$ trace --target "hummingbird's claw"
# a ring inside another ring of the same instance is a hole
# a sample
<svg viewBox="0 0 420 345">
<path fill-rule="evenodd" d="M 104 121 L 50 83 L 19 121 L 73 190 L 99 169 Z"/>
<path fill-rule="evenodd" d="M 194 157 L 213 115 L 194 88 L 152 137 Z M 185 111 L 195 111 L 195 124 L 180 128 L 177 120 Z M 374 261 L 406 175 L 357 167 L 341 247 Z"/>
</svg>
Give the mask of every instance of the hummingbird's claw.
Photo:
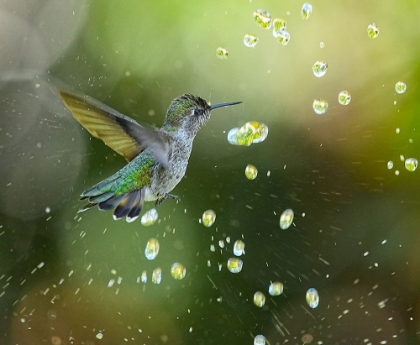
<svg viewBox="0 0 420 345">
<path fill-rule="evenodd" d="M 179 199 L 179 196 L 167 193 L 164 194 L 157 199 L 155 203 L 155 207 L 159 205 L 165 200 L 168 198 L 175 199 Z"/>
</svg>

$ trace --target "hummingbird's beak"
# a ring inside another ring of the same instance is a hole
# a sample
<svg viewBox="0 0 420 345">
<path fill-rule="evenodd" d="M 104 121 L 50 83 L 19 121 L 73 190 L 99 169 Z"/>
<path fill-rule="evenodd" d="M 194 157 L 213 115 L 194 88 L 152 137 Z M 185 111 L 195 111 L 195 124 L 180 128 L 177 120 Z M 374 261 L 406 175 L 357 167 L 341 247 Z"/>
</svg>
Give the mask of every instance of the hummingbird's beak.
<svg viewBox="0 0 420 345">
<path fill-rule="evenodd" d="M 210 110 L 212 110 L 218 108 L 230 106 L 235 105 L 242 103 L 241 101 L 236 101 L 238 102 L 231 102 L 223 103 L 212 105 L 210 105 Z"/>
</svg>

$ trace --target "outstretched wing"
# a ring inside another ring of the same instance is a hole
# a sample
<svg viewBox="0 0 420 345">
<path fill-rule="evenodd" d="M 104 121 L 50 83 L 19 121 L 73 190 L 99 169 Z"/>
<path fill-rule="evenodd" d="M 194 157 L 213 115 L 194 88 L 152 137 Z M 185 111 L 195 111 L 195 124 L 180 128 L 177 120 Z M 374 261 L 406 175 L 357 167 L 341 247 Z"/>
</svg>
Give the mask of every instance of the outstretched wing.
<svg viewBox="0 0 420 345">
<path fill-rule="evenodd" d="M 74 117 L 85 129 L 95 137 L 100 139 L 115 151 L 130 161 L 147 148 L 154 154 L 156 158 L 163 166 L 167 166 L 170 145 L 169 143 L 170 137 L 161 131 L 146 127 L 139 124 L 134 120 L 122 114 L 100 102 L 95 100 L 89 96 L 81 95 L 67 91 L 60 90 L 59 94 L 63 101 Z"/>
</svg>

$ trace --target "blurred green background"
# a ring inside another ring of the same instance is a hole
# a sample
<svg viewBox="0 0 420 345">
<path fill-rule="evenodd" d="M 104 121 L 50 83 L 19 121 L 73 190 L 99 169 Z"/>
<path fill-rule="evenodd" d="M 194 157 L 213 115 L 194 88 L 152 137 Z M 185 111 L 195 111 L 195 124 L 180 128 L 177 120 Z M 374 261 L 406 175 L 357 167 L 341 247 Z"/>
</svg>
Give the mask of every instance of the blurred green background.
<svg viewBox="0 0 420 345">
<path fill-rule="evenodd" d="M 253 344 L 255 335 L 262 333 L 270 344 L 419 344 L 420 310 L 419 171 L 409 172 L 404 168 L 404 158 L 420 158 L 419 141 L 420 4 L 415 1 L 313 1 L 313 15 L 306 21 L 301 18 L 302 1 L 101 1 L 4 1 L 0 1 L 1 96 L 0 109 L 0 280 L 0 344 L 219 344 Z M 62 87 L 88 94 L 140 122 L 161 126 L 170 101 L 183 93 L 192 93 L 214 103 L 241 100 L 244 104 L 214 112 L 208 124 L 198 133 L 185 179 L 173 191 L 181 200 L 168 200 L 158 207 L 159 221 L 151 227 L 113 220 L 111 213 L 94 210 L 77 215 L 79 193 L 122 167 L 126 161 L 81 128 L 57 97 L 56 89 Z M 231 146 L 226 139 L 228 131 L 249 121 L 264 122 L 270 130 L 266 141 L 249 147 Z M 256 25 L 252 12 L 261 8 L 286 21 L 291 40 L 286 47 L 278 43 L 270 31 Z M 225 266 L 237 238 L 246 242 L 243 271 L 232 275 Z M 146 259 L 143 252 L 149 238 L 158 238 L 161 252 L 153 262 Z M 285 231 L 279 228 L 279 215 L 289 207 L 296 213 L 293 225 Z M 311 286 L 319 290 L 320 304 L 313 310 L 306 304 L 305 293 Z M 217 215 L 215 224 L 208 229 L 198 222 L 206 209 L 213 209 Z M 171 278 L 170 266 L 178 261 L 188 269 L 182 281 Z M 316 115 L 311 104 L 316 97 L 326 99 L 330 106 L 324 115 Z M 324 60 L 329 66 L 325 76 L 317 79 L 310 69 L 315 62 Z M 271 280 L 284 283 L 284 294 L 274 298 L 267 293 Z M 248 181 L 243 172 L 248 163 L 259 169 L 257 180 Z M 242 41 L 245 34 L 255 34 L 260 40 L 255 48 L 247 48 Z M 337 103 L 338 92 L 348 90 L 353 98 L 347 107 Z M 256 290 L 266 293 L 266 305 L 260 309 L 252 301 Z M 151 283 L 151 271 L 159 266 L 163 271 L 160 285 Z M 375 40 L 368 37 L 367 26 L 374 21 L 381 32 Z M 216 47 L 225 47 L 230 55 L 225 61 L 216 58 Z M 407 92 L 398 95 L 395 90 L 397 80 L 407 83 Z M 148 283 L 137 282 L 145 269 Z"/>
</svg>

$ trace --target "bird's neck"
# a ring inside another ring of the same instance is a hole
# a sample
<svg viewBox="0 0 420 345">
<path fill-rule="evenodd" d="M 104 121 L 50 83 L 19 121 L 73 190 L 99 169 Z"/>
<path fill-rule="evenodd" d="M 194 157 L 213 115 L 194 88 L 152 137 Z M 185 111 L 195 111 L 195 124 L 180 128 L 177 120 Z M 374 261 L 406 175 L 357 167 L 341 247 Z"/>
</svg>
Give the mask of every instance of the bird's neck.
<svg viewBox="0 0 420 345">
<path fill-rule="evenodd" d="M 162 128 L 166 133 L 170 135 L 173 139 L 177 141 L 181 141 L 189 144 L 193 144 L 192 143 L 198 131 L 198 127 L 197 130 L 196 130 L 189 127 L 187 129 L 186 126 L 182 126 L 175 129 L 174 127 L 166 125 L 165 124 Z"/>
</svg>

